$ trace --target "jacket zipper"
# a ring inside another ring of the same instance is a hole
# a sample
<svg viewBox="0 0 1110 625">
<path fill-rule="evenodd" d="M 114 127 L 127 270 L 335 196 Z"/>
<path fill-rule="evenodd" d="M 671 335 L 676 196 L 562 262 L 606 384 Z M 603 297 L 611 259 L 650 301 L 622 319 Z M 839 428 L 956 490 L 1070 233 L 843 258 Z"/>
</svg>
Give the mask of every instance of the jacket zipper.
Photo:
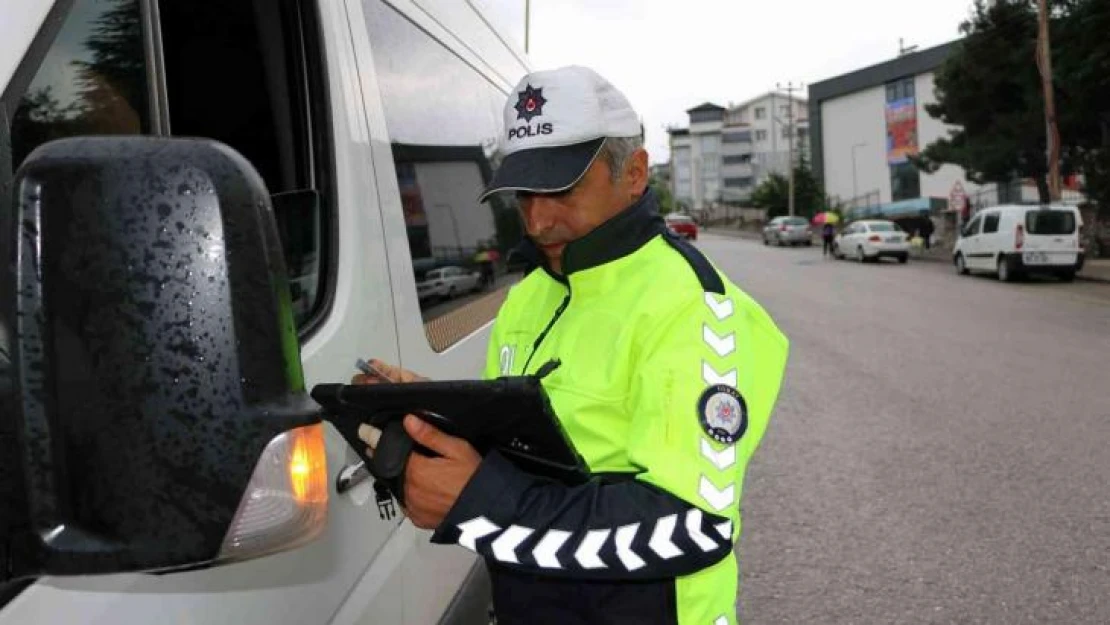
<svg viewBox="0 0 1110 625">
<path fill-rule="evenodd" d="M 523 374 L 527 374 L 529 364 L 534 356 L 538 351 L 539 347 L 554 325 L 559 319 L 569 305 L 571 295 L 568 290 L 568 294 L 564 298 L 551 319 L 533 343 L 532 350 L 527 359 L 522 372 Z"/>
</svg>

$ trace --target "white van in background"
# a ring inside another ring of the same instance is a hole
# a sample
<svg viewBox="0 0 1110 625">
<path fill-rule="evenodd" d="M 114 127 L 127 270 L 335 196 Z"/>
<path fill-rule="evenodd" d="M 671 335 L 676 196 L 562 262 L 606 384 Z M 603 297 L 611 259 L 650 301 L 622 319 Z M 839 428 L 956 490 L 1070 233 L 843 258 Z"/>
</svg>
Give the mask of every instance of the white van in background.
<svg viewBox="0 0 1110 625">
<path fill-rule="evenodd" d="M 980 210 L 961 231 L 953 251 L 953 262 L 961 276 L 973 272 L 993 272 L 1002 281 L 1011 281 L 1029 274 L 1047 274 L 1056 276 L 1065 281 L 1073 280 L 1082 263 L 1079 235 L 1082 219 L 1077 207 L 1066 205 L 1003 205 Z"/>
<path fill-rule="evenodd" d="M 371 483 L 344 439 L 326 422 L 265 448 L 279 464 L 292 443 L 301 454 L 259 490 L 246 480 L 216 494 L 232 507 L 243 498 L 234 529 L 254 533 L 240 541 L 222 516 L 215 525 L 184 493 L 206 494 L 200 477 L 190 475 L 191 462 L 216 462 L 199 452 L 183 457 L 154 457 L 159 466 L 103 476 L 120 482 L 115 494 L 126 497 L 128 482 L 158 474 L 180 482 L 149 498 L 149 510 L 213 529 L 203 539 L 221 550 L 216 559 L 179 563 L 174 540 L 128 546 L 161 552 L 173 569 L 151 574 L 114 553 L 92 561 L 74 548 L 124 549 L 121 536 L 98 543 L 89 535 L 113 536 L 111 527 L 92 523 L 77 544 L 63 543 L 73 530 L 62 523 L 29 534 L 18 487 L 48 489 L 42 475 L 21 475 L 38 456 L 17 453 L 19 414 L 30 415 L 26 393 L 17 389 L 32 376 L 15 345 L 24 340 L 15 303 L 14 249 L 22 245 L 13 214 L 32 200 L 13 198 L 13 176 L 37 147 L 65 137 L 142 135 L 188 151 L 176 138 L 210 139 L 230 148 L 258 173 L 235 183 L 268 191 L 289 281 L 287 304 L 300 361 L 287 368 L 294 386 L 349 381 L 357 358 L 377 357 L 437 379 L 480 377 L 491 323 L 508 287 L 496 288 L 452 307 L 432 307 L 419 299 L 415 275 L 471 257 L 493 240 L 503 259 L 522 234 L 515 206 L 475 201 L 494 168 L 503 105 L 517 80 L 531 69 L 526 57 L 471 0 L 4 0 L 0 16 L 0 255 L 0 372 L 0 625 L 203 623 L 207 625 L 315 625 L 481 623 L 488 621 L 489 588 L 484 565 L 464 548 L 436 546 L 401 515 L 381 515 Z M 155 247 L 116 251 L 138 257 L 161 254 L 202 230 L 195 218 L 171 203 L 150 212 L 165 223 Z M 79 324 L 115 322 L 75 308 L 55 313 L 67 342 L 53 345 L 59 362 L 86 337 Z M 38 540 L 80 566 L 45 560 L 37 563 L 50 574 L 4 580 L 17 557 L 36 565 L 24 548 Z M 64 379 L 47 367 L 46 382 L 99 392 L 107 367 L 72 368 Z M 119 398 L 97 396 L 84 405 L 58 406 L 57 423 L 78 427 L 93 406 Z M 143 288 L 159 314 L 196 312 L 191 296 L 175 312 L 155 281 Z M 234 425 L 191 429 L 183 443 L 195 444 L 238 433 Z M 230 360 L 259 368 L 271 352 L 253 354 L 229 341 Z M 143 533 L 151 529 L 88 506 L 81 514 Z M 289 505 L 321 504 L 324 508 L 267 529 Z M 225 263 L 223 247 L 215 246 L 196 262 Z M 175 193 L 154 176 L 143 182 L 152 193 Z M 252 509 L 252 497 L 276 497 L 273 509 Z M 178 378 L 171 372 L 150 386 L 172 388 Z M 106 469 L 76 455 L 87 475 Z M 195 200 L 190 186 L 182 182 L 181 207 Z M 44 237 L 64 234 L 49 216 Z M 312 457 L 314 431 L 327 458 Z M 306 500 L 306 482 L 327 487 Z M 201 279 L 182 265 L 178 281 Z M 120 462 L 136 460 L 117 442 Z M 133 245 L 105 234 L 104 245 Z M 251 233 L 252 224 L 222 224 Z M 83 474 L 67 476 L 78 491 Z M 134 280 L 146 280 L 141 259 Z M 43 255 L 58 258 L 48 240 Z M 265 288 L 266 270 L 253 275 Z M 25 236 L 41 235 L 24 222 Z M 197 284 L 199 302 L 208 284 Z"/>
</svg>

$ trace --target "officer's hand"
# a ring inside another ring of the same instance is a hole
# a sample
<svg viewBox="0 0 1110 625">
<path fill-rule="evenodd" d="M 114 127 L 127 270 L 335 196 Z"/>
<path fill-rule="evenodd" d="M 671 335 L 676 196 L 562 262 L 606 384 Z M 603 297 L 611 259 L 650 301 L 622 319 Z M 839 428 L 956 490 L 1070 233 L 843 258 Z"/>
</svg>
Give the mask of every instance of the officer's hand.
<svg viewBox="0 0 1110 625">
<path fill-rule="evenodd" d="M 370 359 L 368 363 L 387 378 L 384 380 L 376 375 L 363 373 L 356 374 L 351 380 L 351 384 L 376 384 L 389 382 L 400 383 L 419 382 L 428 381 L 428 378 L 398 366 L 391 365 L 376 359 Z"/>
<path fill-rule="evenodd" d="M 407 415 L 404 422 L 405 429 L 416 442 L 439 454 L 435 459 L 413 452 L 408 459 L 405 475 L 404 497 L 406 503 L 405 512 L 414 525 L 423 529 L 433 529 L 439 526 L 456 501 L 460 493 L 477 470 L 482 458 L 466 440 L 445 434 L 437 428 L 414 416 Z"/>
</svg>

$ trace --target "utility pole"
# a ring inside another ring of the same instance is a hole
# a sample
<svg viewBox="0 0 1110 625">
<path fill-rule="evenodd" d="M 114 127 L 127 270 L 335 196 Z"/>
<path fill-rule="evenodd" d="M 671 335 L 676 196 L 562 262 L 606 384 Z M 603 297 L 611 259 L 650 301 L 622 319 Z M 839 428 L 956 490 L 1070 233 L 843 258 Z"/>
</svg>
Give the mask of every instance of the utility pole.
<svg viewBox="0 0 1110 625">
<path fill-rule="evenodd" d="M 530 29 L 530 0 L 525 0 L 525 45 L 524 45 L 526 55 L 529 51 Z"/>
<path fill-rule="evenodd" d="M 795 175 L 794 152 L 795 139 L 794 120 L 794 113 L 795 103 L 792 95 L 794 91 L 799 91 L 803 88 L 800 85 L 796 87 L 790 81 L 785 88 L 780 84 L 776 84 L 777 89 L 786 91 L 788 103 L 788 136 L 789 156 L 788 160 L 789 178 L 789 188 L 788 213 L 792 218 L 795 214 Z M 775 119 L 774 111 L 771 118 Z"/>
<path fill-rule="evenodd" d="M 1061 195 L 1061 184 L 1059 167 L 1060 151 L 1060 138 L 1058 129 L 1053 86 L 1053 75 L 1050 40 L 1048 0 L 1038 0 L 1039 12 L 1039 22 L 1037 64 L 1042 80 L 1046 124 L 1048 179 L 1050 201 L 1059 202 Z"/>
</svg>

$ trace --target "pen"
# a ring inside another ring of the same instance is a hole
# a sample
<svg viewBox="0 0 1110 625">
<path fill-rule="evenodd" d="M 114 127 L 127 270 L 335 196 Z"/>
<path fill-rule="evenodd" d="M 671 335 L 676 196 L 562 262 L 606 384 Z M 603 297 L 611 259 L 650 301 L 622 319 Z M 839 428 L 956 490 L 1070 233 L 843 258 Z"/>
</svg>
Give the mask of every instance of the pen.
<svg viewBox="0 0 1110 625">
<path fill-rule="evenodd" d="M 378 369 L 374 367 L 364 360 L 360 358 L 356 360 L 356 367 L 367 375 L 370 375 L 376 377 L 385 381 L 392 382 L 392 380 Z"/>
</svg>

